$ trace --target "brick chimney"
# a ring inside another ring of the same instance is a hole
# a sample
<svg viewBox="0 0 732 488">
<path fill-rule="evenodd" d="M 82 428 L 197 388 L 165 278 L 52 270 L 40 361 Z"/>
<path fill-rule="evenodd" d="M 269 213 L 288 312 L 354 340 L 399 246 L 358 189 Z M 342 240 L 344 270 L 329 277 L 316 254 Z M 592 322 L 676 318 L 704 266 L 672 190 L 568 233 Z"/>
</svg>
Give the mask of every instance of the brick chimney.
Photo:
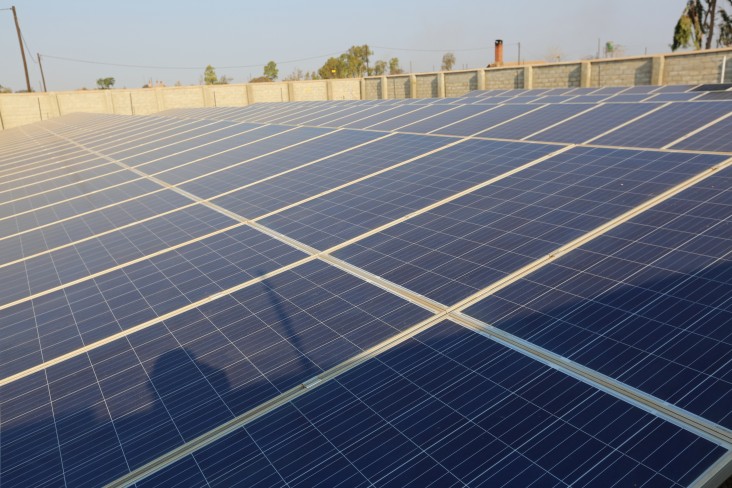
<svg viewBox="0 0 732 488">
<path fill-rule="evenodd" d="M 502 66 L 503 64 L 503 40 L 499 39 L 498 38 L 495 42 L 495 66 Z"/>
</svg>

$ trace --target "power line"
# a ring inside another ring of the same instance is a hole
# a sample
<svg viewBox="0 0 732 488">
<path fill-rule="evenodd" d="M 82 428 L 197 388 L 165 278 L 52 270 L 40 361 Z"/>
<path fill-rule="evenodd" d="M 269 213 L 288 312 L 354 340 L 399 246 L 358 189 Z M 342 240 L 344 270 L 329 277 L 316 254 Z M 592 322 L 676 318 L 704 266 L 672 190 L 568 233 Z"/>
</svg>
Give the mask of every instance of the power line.
<svg viewBox="0 0 732 488">
<path fill-rule="evenodd" d="M 397 51 L 418 52 L 456 52 L 479 51 L 484 51 L 491 48 L 487 47 L 474 48 L 454 49 L 421 49 L 401 48 L 378 46 L 368 46 L 373 48 Z"/>
<path fill-rule="evenodd" d="M 58 56 L 43 54 L 44 58 L 70 62 L 119 67 L 130 68 L 172 70 L 201 70 L 203 66 L 172 66 L 150 65 L 142 65 L 101 61 Z M 489 47 L 457 49 L 421 49 L 399 48 L 379 46 L 369 46 L 377 49 L 381 49 L 399 51 L 422 52 L 449 52 L 484 51 Z M 277 61 L 277 64 L 281 65 L 326 58 L 342 54 L 342 51 L 338 51 L 310 57 L 281 61 Z M 221 66 L 217 66 L 216 69 L 235 69 L 254 68 L 263 66 L 267 63 L 257 63 L 255 64 L 239 65 Z"/>
<path fill-rule="evenodd" d="M 73 62 L 101 65 L 133 68 L 152 69 L 188 70 L 201 70 L 202 66 L 191 67 L 189 66 L 168 66 L 142 65 L 115 63 L 79 59 L 43 54 L 44 58 Z M 316 59 L 320 59 L 342 53 L 334 52 L 327 54 L 291 60 L 280 61 L 276 64 L 288 64 Z M 221 66 L 216 67 L 216 69 L 229 69 L 252 68 L 264 66 L 267 63 L 256 63 L 258 64 L 243 65 Z"/>
</svg>

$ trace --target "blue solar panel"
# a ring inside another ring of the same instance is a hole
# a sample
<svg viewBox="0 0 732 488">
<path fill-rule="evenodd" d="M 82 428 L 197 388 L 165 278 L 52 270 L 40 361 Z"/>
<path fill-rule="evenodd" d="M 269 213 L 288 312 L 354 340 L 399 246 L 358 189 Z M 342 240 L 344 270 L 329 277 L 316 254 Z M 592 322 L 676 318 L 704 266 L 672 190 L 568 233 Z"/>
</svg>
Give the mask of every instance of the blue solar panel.
<svg viewBox="0 0 732 488">
<path fill-rule="evenodd" d="M 456 108 L 448 105 L 426 105 L 419 109 L 404 115 L 398 116 L 392 119 L 364 127 L 373 130 L 396 130 L 427 118 L 433 117 L 446 112 L 448 117 L 451 111 Z"/>
<path fill-rule="evenodd" d="M 155 477 L 140 481 L 138 487 L 154 487 L 196 478 L 220 486 L 240 482 L 253 487 L 257 482 L 280 485 L 317 484 L 352 486 L 575 486 L 641 485 L 685 486 L 695 480 L 725 449 L 642 410 L 454 324 L 444 322 L 204 448 L 165 469 Z"/>
<path fill-rule="evenodd" d="M 659 102 L 666 102 L 689 101 L 699 97 L 701 93 L 695 92 L 690 92 L 686 93 L 665 93 L 653 94 L 644 101 Z"/>
<path fill-rule="evenodd" d="M 431 133 L 447 135 L 464 136 L 470 136 L 478 133 L 496 125 L 538 109 L 543 108 L 530 104 L 518 104 L 514 105 L 502 105 L 485 111 L 474 116 L 448 122 L 443 126 L 432 130 Z"/>
<path fill-rule="evenodd" d="M 336 251 L 335 256 L 444 304 L 451 305 L 565 244 L 682 181 L 722 161 L 725 157 L 608 149 L 574 148 L 488 186 Z"/>
<path fill-rule="evenodd" d="M 569 358 L 728 428 L 732 427 L 732 414 L 728 408 L 732 400 L 728 363 L 732 357 L 732 304 L 728 288 L 732 267 L 728 254 L 732 248 L 732 218 L 729 209 L 732 204 L 732 171 L 715 176 L 648 211 L 468 309 L 467 313 L 495 326 Z"/>
<path fill-rule="evenodd" d="M 454 108 L 448 112 L 425 120 L 401 127 L 399 130 L 405 132 L 428 133 L 453 122 L 457 120 L 463 120 L 474 115 L 479 114 L 491 108 L 491 106 L 483 105 L 465 105 Z"/>
<path fill-rule="evenodd" d="M 0 388 L 3 413 L 3 486 L 23 486 L 64 483 L 70 486 L 98 486 L 112 480 L 273 397 L 429 316 L 428 312 L 374 286 L 320 262 L 311 262 L 131 335 Z"/>
<path fill-rule="evenodd" d="M 732 152 L 732 115 L 695 134 L 681 141 L 673 146 L 673 149 L 678 149 L 704 151 Z"/>
<path fill-rule="evenodd" d="M 443 138 L 402 134 L 397 134 L 388 138 L 380 140 L 361 148 L 336 156 L 294 172 L 286 174 L 213 200 L 215 204 L 249 218 L 257 217 L 315 195 L 355 179 L 423 154 L 452 142 Z"/>
<path fill-rule="evenodd" d="M 23 261 L 4 266 L 0 270 L 0 304 L 14 301 L 88 276 L 188 241 L 238 223 L 234 220 L 200 205 L 195 205 L 163 216 L 155 217 L 148 221 L 36 256 L 26 255 Z"/>
<path fill-rule="evenodd" d="M 731 332 L 732 168 L 708 177 L 709 167 L 729 164 L 728 140 L 730 102 L 687 102 L 715 86 L 493 90 L 444 99 L 258 103 L 246 107 L 183 109 L 156 116 L 74 115 L 0 133 L 0 277 L 0 484 L 4 486 L 97 486 L 118 480 L 150 461 L 138 486 L 243 485 L 336 485 L 684 486 L 723 475 L 729 468 Z M 486 331 L 509 339 L 521 353 L 453 323 L 432 324 L 443 318 L 479 327 L 463 308 L 432 315 L 472 295 L 469 313 L 496 327 Z M 199 435 L 214 443 L 166 468 L 167 455 Z M 640 206 L 677 184 L 703 174 L 708 178 L 650 209 Z M 586 234 L 631 209 L 636 217 L 598 236 Z M 578 237 L 584 244 L 548 265 L 541 259 Z M 218 428 L 244 413 L 244 428 L 214 442 Z M 504 287 L 485 288 L 522 267 L 533 271 Z M 392 348 L 396 337 L 419 322 L 428 329 Z M 674 142 L 680 151 L 628 150 L 625 145 L 664 147 Z M 312 256 L 274 231 L 328 254 Z M 351 361 L 370 348 L 375 357 L 357 367 Z M 326 372 L 337 376 L 322 384 L 307 381 Z M 282 406 L 257 419 L 269 402 Z M 532 135 L 551 144 L 518 142 Z M 163 179 L 141 177 L 123 164 Z M 351 265 L 335 269 L 338 257 Z"/>
<path fill-rule="evenodd" d="M 604 104 L 588 112 L 532 136 L 528 140 L 559 142 L 568 143 L 582 143 L 646 113 L 659 106 L 652 104 Z"/>
<path fill-rule="evenodd" d="M 271 177 L 280 173 L 354 147 L 384 136 L 382 133 L 347 130 L 342 130 L 269 155 L 262 156 L 243 164 L 217 172 L 211 173 L 181 185 L 180 188 L 202 198 L 210 198 L 254 183 L 262 179 Z"/>
<path fill-rule="evenodd" d="M 594 105 L 580 104 L 563 104 L 561 105 L 548 105 L 535 112 L 525 115 L 517 119 L 479 133 L 475 135 L 482 137 L 501 138 L 510 139 L 521 139 L 547 127 L 554 124 L 585 111 L 592 109 Z"/>
<path fill-rule="evenodd" d="M 595 144 L 634 147 L 649 147 L 660 148 L 732 111 L 732 103 L 721 102 L 712 104 L 696 102 L 679 102 L 663 108 L 633 123 L 612 132 L 598 139 L 591 141 Z"/>
<path fill-rule="evenodd" d="M 170 184 L 174 185 L 227 167 L 270 152 L 281 149 L 287 146 L 301 143 L 312 138 L 328 134 L 332 129 L 302 127 L 285 133 L 279 134 L 239 148 L 234 148 L 224 154 L 216 154 L 217 147 L 204 148 L 205 157 L 197 158 L 197 151 L 188 151 L 188 161 L 195 160 L 195 164 L 183 164 L 160 173 L 155 173 L 156 177 Z M 153 163 L 139 168 L 149 174 L 153 171 L 159 170 L 158 163 Z M 215 154 L 212 158 L 211 154 Z"/>
<path fill-rule="evenodd" d="M 182 141 L 163 147 L 159 144 L 153 144 L 148 150 L 141 153 L 137 150 L 131 151 L 129 155 L 118 152 L 114 153 L 114 158 L 130 166 L 136 166 L 148 163 L 152 163 L 142 167 L 147 171 L 159 171 L 167 169 L 191 160 L 191 154 L 196 154 L 196 147 L 206 145 L 204 149 L 197 153 L 203 155 L 227 149 L 263 138 L 289 129 L 289 127 L 277 126 L 258 126 L 251 124 L 235 124 L 228 128 L 215 132 L 212 137 L 209 136 L 187 140 L 184 136 Z M 178 153 L 187 153 L 187 159 L 180 156 L 176 157 Z"/>
<path fill-rule="evenodd" d="M 472 140 L 443 150 L 377 176 L 264 219 L 260 223 L 279 232 L 318 249 L 325 249 L 482 182 L 557 150 L 558 146 L 491 141 Z"/>
<path fill-rule="evenodd" d="M 74 350 L 84 345 L 113 335 L 276 269 L 302 258 L 304 254 L 249 227 L 240 227 L 171 251 L 5 309 L 0 317 L 0 337 L 5 349 L 0 362 L 0 369 L 5 377 Z"/>
</svg>

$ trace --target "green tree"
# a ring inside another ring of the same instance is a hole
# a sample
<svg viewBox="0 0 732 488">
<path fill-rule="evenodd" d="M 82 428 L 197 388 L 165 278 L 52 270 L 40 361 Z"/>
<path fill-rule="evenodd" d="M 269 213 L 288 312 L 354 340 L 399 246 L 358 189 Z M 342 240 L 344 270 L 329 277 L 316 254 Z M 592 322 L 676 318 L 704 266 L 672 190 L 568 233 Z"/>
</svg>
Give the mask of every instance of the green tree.
<svg viewBox="0 0 732 488">
<path fill-rule="evenodd" d="M 380 60 L 376 61 L 373 68 L 369 74 L 371 75 L 380 76 L 385 74 L 387 70 L 387 62 L 383 60 Z"/>
<path fill-rule="evenodd" d="M 278 79 L 279 71 L 275 62 L 271 61 L 264 66 L 263 75 L 268 78 L 272 81 Z"/>
<path fill-rule="evenodd" d="M 404 71 L 401 69 L 398 58 L 394 57 L 389 60 L 389 74 L 391 75 L 395 75 L 402 74 Z"/>
<path fill-rule="evenodd" d="M 115 79 L 112 77 L 109 77 L 105 78 L 101 78 L 97 79 L 96 83 L 100 90 L 101 89 L 110 89 L 115 83 Z"/>
<path fill-rule="evenodd" d="M 347 70 L 347 66 L 345 66 L 341 57 L 337 58 L 331 56 L 318 71 L 318 76 L 322 79 L 326 79 L 341 78 L 346 77 Z"/>
<path fill-rule="evenodd" d="M 218 79 L 214 67 L 210 65 L 207 65 L 204 71 L 203 80 L 206 85 L 212 85 L 217 83 Z"/>
<path fill-rule="evenodd" d="M 731 16 L 721 7 L 717 8 L 717 0 L 688 0 L 680 17 L 675 26 L 673 40 L 671 47 L 674 51 L 680 48 L 692 46 L 695 50 L 710 49 L 715 33 L 715 23 L 716 15 L 719 14 L 722 20 L 719 25 L 720 33 L 718 44 L 722 45 L 728 37 L 728 31 L 732 28 L 729 21 Z"/>
<path fill-rule="evenodd" d="M 369 69 L 369 57 L 374 54 L 367 44 L 359 46 L 353 46 L 347 51 L 345 60 L 348 67 L 348 76 L 357 77 L 361 77 L 368 73 Z"/>
<path fill-rule="evenodd" d="M 717 43 L 719 47 L 727 47 L 732 46 L 732 14 L 729 13 L 724 9 L 720 7 L 719 11 L 720 17 L 720 23 L 718 24 L 719 30 L 719 37 Z M 730 5 L 732 8 L 732 0 L 729 0 Z"/>
<path fill-rule="evenodd" d="M 452 70 L 453 66 L 454 66 L 456 61 L 455 56 L 452 52 L 448 52 L 443 55 L 442 59 L 441 70 L 444 71 L 448 71 Z"/>
<path fill-rule="evenodd" d="M 10 88 L 0 85 L 0 93 L 10 93 L 13 91 Z"/>
</svg>

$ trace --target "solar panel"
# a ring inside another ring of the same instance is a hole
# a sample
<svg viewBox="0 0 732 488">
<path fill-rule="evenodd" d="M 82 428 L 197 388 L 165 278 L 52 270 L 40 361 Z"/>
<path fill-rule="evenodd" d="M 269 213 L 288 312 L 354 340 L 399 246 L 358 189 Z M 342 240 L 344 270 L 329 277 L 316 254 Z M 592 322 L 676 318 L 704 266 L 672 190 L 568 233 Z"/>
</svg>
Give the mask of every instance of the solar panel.
<svg viewBox="0 0 732 488">
<path fill-rule="evenodd" d="M 0 483 L 4 486 L 336 485 L 637 486 L 714 486 L 731 472 L 730 303 L 732 148 L 727 144 L 731 108 L 723 101 L 687 102 L 719 94 L 691 85 L 479 91 L 459 98 L 272 103 L 226 108 L 179 109 L 152 116 L 74 115 L 0 132 Z"/>
<path fill-rule="evenodd" d="M 535 112 L 525 115 L 520 118 L 490 129 L 480 132 L 476 135 L 483 137 L 515 139 L 521 139 L 530 135 L 549 126 L 581 113 L 596 108 L 592 105 L 584 104 L 564 104 L 562 105 L 548 105 Z"/>
<path fill-rule="evenodd" d="M 732 305 L 729 289 L 731 236 L 732 172 L 728 169 L 650 210 L 590 243 L 583 246 L 528 277 L 467 309 L 466 313 L 593 369 L 728 428 L 732 427 L 732 414 L 728 407 L 732 399 L 732 388 L 726 378 L 729 371 Z"/>
<path fill-rule="evenodd" d="M 688 485 L 725 450 L 668 422 L 659 422 L 654 416 L 454 324 L 445 322 L 347 373 L 324 386 L 247 425 L 140 483 L 140 487 L 166 486 L 182 473 L 206 483 L 281 483 L 365 485 L 512 486 L 605 486 L 614 482 L 631 485 L 648 483 Z"/>
<path fill-rule="evenodd" d="M 660 106 L 651 104 L 603 104 L 592 110 L 557 125 L 537 132 L 526 140 L 547 141 L 578 144 L 587 141 L 631 120 L 641 116 Z"/>
<path fill-rule="evenodd" d="M 721 156 L 704 156 L 589 148 L 574 148 L 490 185 L 350 245 L 334 253 L 336 257 L 446 305 L 451 305 L 621 214 L 668 188 L 724 160 Z"/>
<path fill-rule="evenodd" d="M 709 151 L 732 152 L 732 139 L 729 134 L 732 134 L 732 117 L 727 117 L 683 140 L 672 146 L 676 149 L 698 150 Z"/>
<path fill-rule="evenodd" d="M 732 103 L 721 102 L 712 104 L 688 102 L 673 104 L 663 108 L 635 122 L 618 129 L 590 142 L 596 144 L 635 147 L 661 148 L 694 130 L 714 121 L 732 111 Z"/>
</svg>

